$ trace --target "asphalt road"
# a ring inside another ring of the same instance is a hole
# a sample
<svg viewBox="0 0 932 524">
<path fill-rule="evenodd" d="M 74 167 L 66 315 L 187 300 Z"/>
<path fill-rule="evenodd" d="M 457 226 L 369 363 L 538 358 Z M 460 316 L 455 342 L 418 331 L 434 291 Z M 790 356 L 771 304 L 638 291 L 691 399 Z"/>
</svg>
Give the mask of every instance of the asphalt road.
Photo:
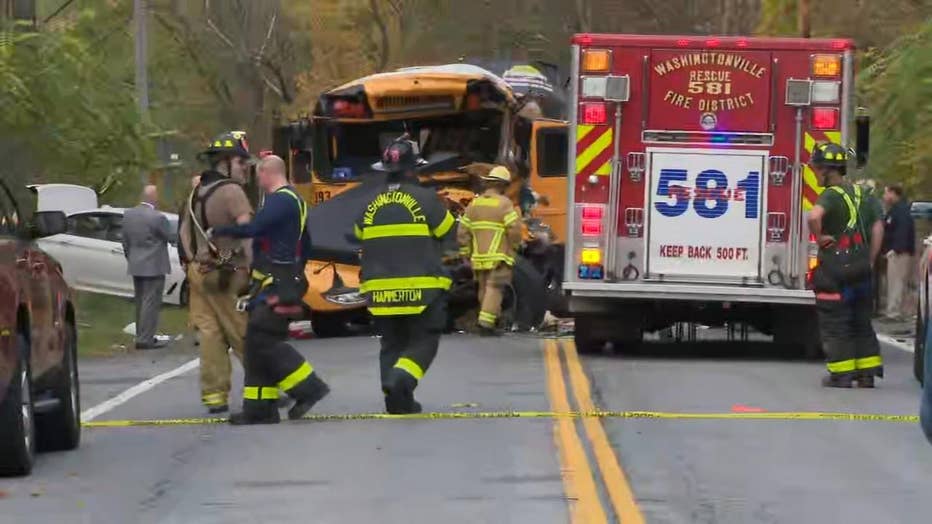
<svg viewBox="0 0 932 524">
<path fill-rule="evenodd" d="M 31 478 L 0 480 L 0 523 L 369 523 L 548 523 L 552 522 L 763 523 L 777 522 L 914 523 L 932 519 L 932 451 L 914 421 L 821 419 L 805 412 L 916 415 L 919 389 L 911 377 L 909 353 L 888 346 L 885 350 L 887 377 L 877 390 L 825 391 L 817 385 L 823 369 L 820 363 L 783 359 L 772 346 L 752 343 L 650 344 L 636 354 L 577 357 L 571 341 L 511 336 L 498 341 L 455 334 L 443 340 L 440 356 L 417 392 L 427 412 L 457 413 L 457 418 L 312 420 L 236 429 L 201 418 L 196 370 L 182 373 L 101 414 L 92 423 L 118 421 L 126 427 L 86 427 L 81 448 L 75 452 L 41 455 Z M 334 390 L 314 413 L 339 415 L 377 413 L 383 408 L 377 378 L 376 338 L 359 338 L 298 343 Z M 87 410 L 148 379 L 183 366 L 194 356 L 173 351 L 81 362 L 83 407 Z M 562 412 L 616 411 L 585 417 L 567 417 Z M 143 421 L 175 421 L 164 425 L 136 425 Z"/>
</svg>

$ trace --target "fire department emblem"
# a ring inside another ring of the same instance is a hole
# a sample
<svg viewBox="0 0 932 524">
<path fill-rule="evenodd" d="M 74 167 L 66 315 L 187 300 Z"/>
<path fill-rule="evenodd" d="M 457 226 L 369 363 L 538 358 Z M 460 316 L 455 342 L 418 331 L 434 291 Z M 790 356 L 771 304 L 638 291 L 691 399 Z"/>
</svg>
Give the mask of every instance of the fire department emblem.
<svg viewBox="0 0 932 524">
<path fill-rule="evenodd" d="M 702 114 L 700 118 L 700 126 L 705 130 L 710 130 L 714 129 L 717 125 L 717 118 L 715 114 L 710 112 Z"/>
</svg>

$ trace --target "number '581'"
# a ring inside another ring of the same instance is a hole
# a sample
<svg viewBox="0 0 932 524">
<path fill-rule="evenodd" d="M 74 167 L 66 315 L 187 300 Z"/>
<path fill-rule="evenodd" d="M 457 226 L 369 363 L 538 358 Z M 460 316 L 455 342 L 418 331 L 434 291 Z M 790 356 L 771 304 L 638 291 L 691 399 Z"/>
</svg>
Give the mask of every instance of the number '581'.
<svg viewBox="0 0 932 524">
<path fill-rule="evenodd" d="M 721 171 L 712 169 L 702 171 L 696 178 L 695 189 L 678 184 L 688 180 L 688 171 L 683 169 L 661 169 L 660 176 L 656 192 L 657 196 L 672 198 L 673 202 L 656 202 L 655 207 L 660 214 L 669 217 L 676 217 L 684 214 L 692 201 L 692 206 L 700 217 L 712 219 L 720 217 L 728 211 L 731 200 L 744 200 L 745 208 L 745 219 L 757 219 L 760 193 L 760 172 L 751 170 L 745 179 L 739 181 L 734 189 L 729 189 L 728 177 Z"/>
</svg>

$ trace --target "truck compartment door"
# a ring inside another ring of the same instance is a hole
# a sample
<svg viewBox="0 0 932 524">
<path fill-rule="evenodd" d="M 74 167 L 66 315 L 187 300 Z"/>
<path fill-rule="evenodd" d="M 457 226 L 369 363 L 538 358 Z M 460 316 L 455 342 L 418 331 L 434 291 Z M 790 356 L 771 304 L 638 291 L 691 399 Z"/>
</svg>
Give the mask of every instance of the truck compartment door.
<svg viewBox="0 0 932 524">
<path fill-rule="evenodd" d="M 649 177 L 647 191 L 646 280 L 705 281 L 718 283 L 757 284 L 762 282 L 761 257 L 765 224 L 766 193 L 763 189 L 767 174 L 768 153 L 764 151 L 737 151 L 654 148 L 647 151 Z"/>
</svg>

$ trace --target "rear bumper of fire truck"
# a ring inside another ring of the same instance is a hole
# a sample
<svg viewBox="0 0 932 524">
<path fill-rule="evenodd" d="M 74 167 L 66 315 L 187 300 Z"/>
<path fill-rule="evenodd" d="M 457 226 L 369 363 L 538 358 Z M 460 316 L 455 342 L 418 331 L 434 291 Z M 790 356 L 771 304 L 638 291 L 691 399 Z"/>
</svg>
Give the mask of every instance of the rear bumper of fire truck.
<svg viewBox="0 0 932 524">
<path fill-rule="evenodd" d="M 814 305 L 815 301 L 813 291 L 760 287 L 749 287 L 684 283 L 619 283 L 597 282 L 564 282 L 563 288 L 569 299 L 569 308 L 571 312 L 589 312 L 600 303 L 620 300 L 718 302 L 764 304 Z"/>
</svg>

